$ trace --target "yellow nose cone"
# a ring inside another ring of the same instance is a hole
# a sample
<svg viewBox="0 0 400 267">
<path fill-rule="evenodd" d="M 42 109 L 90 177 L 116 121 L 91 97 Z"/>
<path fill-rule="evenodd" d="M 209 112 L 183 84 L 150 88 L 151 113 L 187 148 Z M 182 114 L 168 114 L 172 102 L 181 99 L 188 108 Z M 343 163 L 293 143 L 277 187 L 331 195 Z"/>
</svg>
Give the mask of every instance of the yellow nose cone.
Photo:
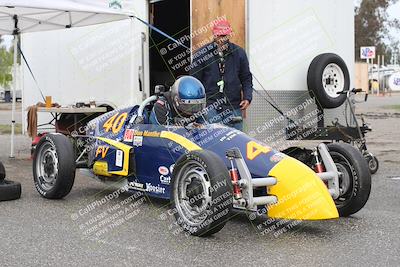
<svg viewBox="0 0 400 267">
<path fill-rule="evenodd" d="M 326 186 L 316 174 L 314 171 L 302 163 L 290 157 L 285 157 L 270 171 L 269 175 L 277 178 L 277 184 L 269 188 L 269 194 L 277 196 L 279 202 L 268 207 L 268 216 L 272 218 L 294 220 L 322 220 L 338 218 L 339 217 L 337 209 L 331 196 L 328 191 Z"/>
</svg>

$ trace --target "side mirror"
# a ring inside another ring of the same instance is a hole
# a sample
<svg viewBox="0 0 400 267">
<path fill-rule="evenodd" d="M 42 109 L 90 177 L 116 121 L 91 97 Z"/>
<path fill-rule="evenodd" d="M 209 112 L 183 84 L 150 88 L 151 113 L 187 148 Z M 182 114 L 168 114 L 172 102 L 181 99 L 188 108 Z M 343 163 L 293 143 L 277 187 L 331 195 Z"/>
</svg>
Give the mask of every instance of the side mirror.
<svg viewBox="0 0 400 267">
<path fill-rule="evenodd" d="M 155 94 L 158 95 L 162 93 L 166 92 L 166 89 L 164 85 L 156 85 L 155 88 Z"/>
</svg>

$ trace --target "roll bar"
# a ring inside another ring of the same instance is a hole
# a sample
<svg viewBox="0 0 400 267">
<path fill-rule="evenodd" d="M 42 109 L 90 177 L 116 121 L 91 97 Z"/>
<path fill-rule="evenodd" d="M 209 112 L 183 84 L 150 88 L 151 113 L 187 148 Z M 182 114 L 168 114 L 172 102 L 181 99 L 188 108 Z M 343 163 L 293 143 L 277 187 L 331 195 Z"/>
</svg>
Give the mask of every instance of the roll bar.
<svg viewBox="0 0 400 267">
<path fill-rule="evenodd" d="M 139 123 L 143 122 L 143 113 L 146 106 L 152 102 L 157 100 L 158 98 L 157 94 L 152 96 L 144 100 L 139 107 L 138 111 L 137 116 L 135 119 L 135 123 Z"/>
</svg>

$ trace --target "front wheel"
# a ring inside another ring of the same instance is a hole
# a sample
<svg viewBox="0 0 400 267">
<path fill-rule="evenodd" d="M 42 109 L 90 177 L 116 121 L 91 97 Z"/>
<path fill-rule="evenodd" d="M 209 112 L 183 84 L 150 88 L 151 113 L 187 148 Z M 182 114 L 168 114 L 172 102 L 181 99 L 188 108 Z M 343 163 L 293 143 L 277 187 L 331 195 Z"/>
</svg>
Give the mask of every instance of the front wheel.
<svg viewBox="0 0 400 267">
<path fill-rule="evenodd" d="M 209 236 L 221 230 L 224 226 L 229 217 L 233 204 L 232 185 L 229 173 L 223 161 L 214 153 L 210 151 L 193 151 L 182 156 L 177 162 L 173 171 L 172 194 L 172 205 L 175 211 L 175 217 L 179 225 L 186 231 L 195 236 Z"/>
<path fill-rule="evenodd" d="M 33 161 L 33 165 L 34 183 L 37 190 L 43 197 L 51 199 L 60 199 L 66 196 L 71 191 L 75 177 L 75 159 L 73 146 L 69 139 L 65 136 L 60 134 L 46 134 L 39 142 L 36 148 Z"/>
<path fill-rule="evenodd" d="M 340 197 L 334 201 L 341 217 L 349 216 L 357 212 L 363 208 L 369 198 L 371 187 L 371 175 L 367 164 L 364 158 L 360 152 L 352 146 L 348 144 L 341 144 L 333 143 L 335 144 L 328 144 L 329 152 L 339 172 L 339 183 Z"/>
</svg>

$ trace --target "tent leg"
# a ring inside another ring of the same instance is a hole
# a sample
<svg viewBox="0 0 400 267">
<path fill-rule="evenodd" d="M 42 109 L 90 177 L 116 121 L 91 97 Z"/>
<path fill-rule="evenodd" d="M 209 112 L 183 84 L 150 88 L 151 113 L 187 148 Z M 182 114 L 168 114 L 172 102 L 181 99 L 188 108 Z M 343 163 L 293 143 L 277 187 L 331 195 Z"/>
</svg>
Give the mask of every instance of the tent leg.
<svg viewBox="0 0 400 267">
<path fill-rule="evenodd" d="M 14 52 L 13 59 L 13 92 L 12 107 L 12 111 L 11 132 L 11 145 L 10 158 L 14 158 L 15 157 L 14 152 L 14 147 L 15 127 L 15 117 L 16 101 L 16 97 L 17 77 L 17 53 L 18 35 L 16 34 L 14 35 L 13 46 L 13 54 Z"/>
</svg>

